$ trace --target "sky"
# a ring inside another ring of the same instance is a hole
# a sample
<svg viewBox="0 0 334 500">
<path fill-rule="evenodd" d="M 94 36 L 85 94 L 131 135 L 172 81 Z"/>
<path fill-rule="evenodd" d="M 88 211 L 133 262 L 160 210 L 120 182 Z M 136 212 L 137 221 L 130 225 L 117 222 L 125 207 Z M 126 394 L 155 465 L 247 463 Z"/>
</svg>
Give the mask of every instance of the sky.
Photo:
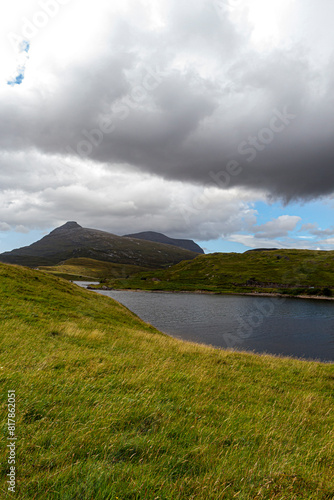
<svg viewBox="0 0 334 500">
<path fill-rule="evenodd" d="M 250 248 L 303 248 L 328 250 L 334 248 L 334 51 L 334 3 L 330 0 L 177 0 L 124 0 L 118 3 L 107 0 L 14 0 L 0 4 L 0 252 L 32 243 L 66 221 L 75 220 L 81 225 L 120 234 L 150 230 L 162 232 L 171 237 L 195 239 L 207 252 L 242 252 Z"/>
</svg>

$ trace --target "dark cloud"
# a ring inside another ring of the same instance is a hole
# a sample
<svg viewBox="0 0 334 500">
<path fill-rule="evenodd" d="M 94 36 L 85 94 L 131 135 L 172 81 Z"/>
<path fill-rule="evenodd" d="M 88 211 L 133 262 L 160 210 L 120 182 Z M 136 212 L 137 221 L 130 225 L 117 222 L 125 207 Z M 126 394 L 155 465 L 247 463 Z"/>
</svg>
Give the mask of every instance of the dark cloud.
<svg viewBox="0 0 334 500">
<path fill-rule="evenodd" d="M 317 25 L 312 25 L 313 6 L 307 4 L 313 46 L 308 46 L 303 37 L 297 42 L 289 40 L 274 48 L 255 50 L 250 41 L 252 33 L 246 22 L 236 23 L 228 9 L 215 10 L 210 2 L 171 2 L 161 3 L 161 18 L 156 27 L 149 28 L 148 13 L 142 8 L 115 18 L 107 17 L 104 33 L 93 55 L 87 47 L 87 57 L 72 59 L 51 58 L 38 76 L 29 88 L 29 73 L 20 89 L 9 88 L 0 95 L 0 149 L 0 178 L 4 190 L 29 193 L 19 211 L 25 221 L 37 215 L 38 209 L 29 195 L 43 203 L 57 203 L 65 215 L 75 203 L 80 206 L 89 199 L 90 209 L 101 213 L 101 204 L 94 205 L 94 197 L 88 195 L 86 179 L 90 179 L 96 192 L 113 182 L 111 174 L 121 168 L 136 180 L 140 173 L 186 183 L 227 189 L 256 190 L 285 200 L 313 198 L 333 193 L 334 187 L 334 113 L 334 73 L 330 50 L 319 60 L 316 56 L 315 34 L 320 33 L 323 22 L 327 33 L 331 29 L 323 9 Z M 133 204 L 120 204 L 118 208 L 125 216 L 143 209 L 143 217 L 154 209 L 139 203 L 133 189 Z M 218 235 L 230 222 L 201 230 L 201 237 Z M 168 201 L 156 204 L 155 209 L 167 213 Z M 175 232 L 185 230 L 176 224 L 177 211 L 172 210 Z M 88 173 L 99 165 L 99 181 Z M 256 237 L 274 237 L 266 231 Z M 324 48 L 324 37 L 318 43 Z M 326 47 L 331 36 L 326 34 Z M 34 42 L 31 47 L 32 60 Z"/>
<path fill-rule="evenodd" d="M 230 83 L 229 87 L 224 86 L 224 73 L 219 78 L 199 77 L 195 69 L 189 70 L 168 69 L 168 65 L 158 68 L 138 55 L 110 55 L 98 60 L 90 67 L 75 67 L 62 78 L 54 91 L 42 98 L 38 94 L 27 100 L 14 101 L 1 104 L 2 117 L 1 140 L 2 148 L 26 150 L 32 146 L 45 153 L 65 154 L 68 150 L 82 158 L 111 163 L 125 163 L 166 178 L 208 184 L 214 182 L 210 171 L 221 177 L 220 187 L 240 186 L 260 187 L 272 195 L 290 199 L 299 197 L 308 198 L 331 193 L 334 187 L 334 149 L 332 143 L 334 128 L 332 88 L 319 95 L 312 89 L 319 84 L 319 77 L 298 54 L 285 54 L 281 52 L 263 57 L 247 54 L 226 71 L 226 78 Z M 234 177 L 223 174 L 232 158 L 242 166 L 242 172 Z M 288 117 L 274 122 L 276 127 L 270 127 L 276 112 Z"/>
</svg>

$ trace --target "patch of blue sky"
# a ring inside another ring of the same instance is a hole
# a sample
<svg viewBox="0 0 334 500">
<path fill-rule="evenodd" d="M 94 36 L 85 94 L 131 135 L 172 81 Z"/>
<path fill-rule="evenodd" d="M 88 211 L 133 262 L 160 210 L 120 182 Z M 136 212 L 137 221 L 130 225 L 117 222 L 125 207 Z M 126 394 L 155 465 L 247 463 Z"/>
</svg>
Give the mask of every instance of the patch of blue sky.
<svg viewBox="0 0 334 500">
<path fill-rule="evenodd" d="M 11 86 L 19 85 L 22 84 L 22 83 L 24 79 L 24 69 L 26 68 L 23 68 L 19 74 L 13 79 L 8 81 L 7 84 Z"/>
<path fill-rule="evenodd" d="M 315 224 L 322 229 L 326 229 L 333 226 L 333 207 L 327 198 L 303 203 L 294 202 L 287 205 L 277 202 L 278 203 L 267 204 L 261 201 L 254 204 L 254 209 L 258 212 L 257 219 L 258 224 L 263 224 L 282 215 L 298 216 L 302 219 L 300 223 L 297 224 L 295 231 L 296 235 L 300 233 L 301 227 L 306 224 Z M 303 230 L 301 234 L 304 234 Z"/>
<path fill-rule="evenodd" d="M 230 252 L 241 253 L 245 252 L 246 250 L 250 248 L 241 243 L 233 242 L 221 238 L 221 239 L 216 240 L 204 241 L 200 241 L 196 240 L 196 243 L 204 250 L 206 254 L 209 253 L 221 252 L 226 253 Z"/>
<path fill-rule="evenodd" d="M 20 45 L 20 52 L 24 52 L 28 53 L 30 49 L 30 42 L 25 40 L 23 40 Z"/>
<path fill-rule="evenodd" d="M 322 199 L 303 203 L 294 202 L 287 205 L 279 202 L 267 203 L 260 201 L 253 204 L 252 209 L 256 210 L 257 226 L 262 225 L 276 219 L 284 215 L 293 216 L 297 216 L 301 218 L 294 229 L 287 235 L 288 241 L 284 238 L 272 238 L 273 246 L 275 241 L 277 242 L 277 247 L 285 247 L 287 242 L 289 247 L 298 246 L 303 243 L 305 248 L 314 248 L 317 242 L 321 237 L 312 234 L 303 226 L 310 224 L 323 230 L 333 227 L 333 199 L 329 198 Z M 207 253 L 220 252 L 243 252 L 250 248 L 245 244 L 237 242 L 229 241 L 227 237 L 223 237 L 216 240 L 204 241 L 195 240 Z M 240 235 L 248 235 L 255 236 L 250 227 L 248 232 L 242 231 L 237 233 Z M 260 237 L 258 246 L 262 247 Z"/>
<path fill-rule="evenodd" d="M 7 251 L 10 251 L 16 248 L 20 248 L 23 246 L 27 246 L 37 241 L 50 232 L 53 228 L 42 230 L 32 230 L 28 233 L 18 232 L 14 230 L 6 231 L 6 233 L 0 232 L 0 253 Z"/>
<path fill-rule="evenodd" d="M 19 48 L 19 50 L 18 65 L 15 76 L 7 81 L 7 84 L 10 86 L 21 85 L 24 79 L 25 75 L 25 70 L 27 61 L 29 58 L 30 42 L 25 40 L 24 40 L 20 43 Z"/>
</svg>

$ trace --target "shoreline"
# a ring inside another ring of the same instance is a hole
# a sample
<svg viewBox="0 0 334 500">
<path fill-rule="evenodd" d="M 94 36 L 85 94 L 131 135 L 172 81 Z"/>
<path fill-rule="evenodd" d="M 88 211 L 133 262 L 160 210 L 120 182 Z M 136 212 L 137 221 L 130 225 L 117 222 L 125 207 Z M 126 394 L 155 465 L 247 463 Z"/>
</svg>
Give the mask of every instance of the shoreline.
<svg viewBox="0 0 334 500">
<path fill-rule="evenodd" d="M 124 289 L 110 288 L 106 287 L 102 289 L 103 288 L 95 288 L 88 286 L 86 288 L 93 291 L 125 291 L 153 293 L 165 293 L 174 294 L 178 293 L 187 294 L 187 293 L 192 294 L 220 295 L 236 295 L 241 296 L 264 297 L 284 298 L 289 299 L 296 299 L 317 300 L 334 301 L 334 297 L 301 295 L 293 295 L 283 294 L 276 292 L 271 293 L 267 292 L 226 292 L 199 290 L 154 290 L 134 289 L 130 289 L 122 288 Z"/>
</svg>

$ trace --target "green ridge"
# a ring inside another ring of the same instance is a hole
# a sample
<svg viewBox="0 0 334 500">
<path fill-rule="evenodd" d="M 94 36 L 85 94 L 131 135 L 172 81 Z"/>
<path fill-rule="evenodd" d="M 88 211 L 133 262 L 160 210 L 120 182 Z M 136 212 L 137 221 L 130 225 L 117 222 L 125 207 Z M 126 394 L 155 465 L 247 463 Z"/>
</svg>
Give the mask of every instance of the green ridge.
<svg viewBox="0 0 334 500">
<path fill-rule="evenodd" d="M 284 250 L 276 250 L 274 251 L 265 251 L 247 252 L 243 254 L 233 253 L 218 253 L 198 256 L 193 261 L 183 261 L 165 270 L 159 270 L 142 273 L 128 279 L 109 280 L 109 286 L 117 288 L 136 288 L 150 290 L 178 290 L 193 291 L 200 290 L 219 293 L 251 293 L 255 292 L 272 293 L 279 293 L 291 295 L 331 295 L 334 288 L 334 251 Z"/>
</svg>

